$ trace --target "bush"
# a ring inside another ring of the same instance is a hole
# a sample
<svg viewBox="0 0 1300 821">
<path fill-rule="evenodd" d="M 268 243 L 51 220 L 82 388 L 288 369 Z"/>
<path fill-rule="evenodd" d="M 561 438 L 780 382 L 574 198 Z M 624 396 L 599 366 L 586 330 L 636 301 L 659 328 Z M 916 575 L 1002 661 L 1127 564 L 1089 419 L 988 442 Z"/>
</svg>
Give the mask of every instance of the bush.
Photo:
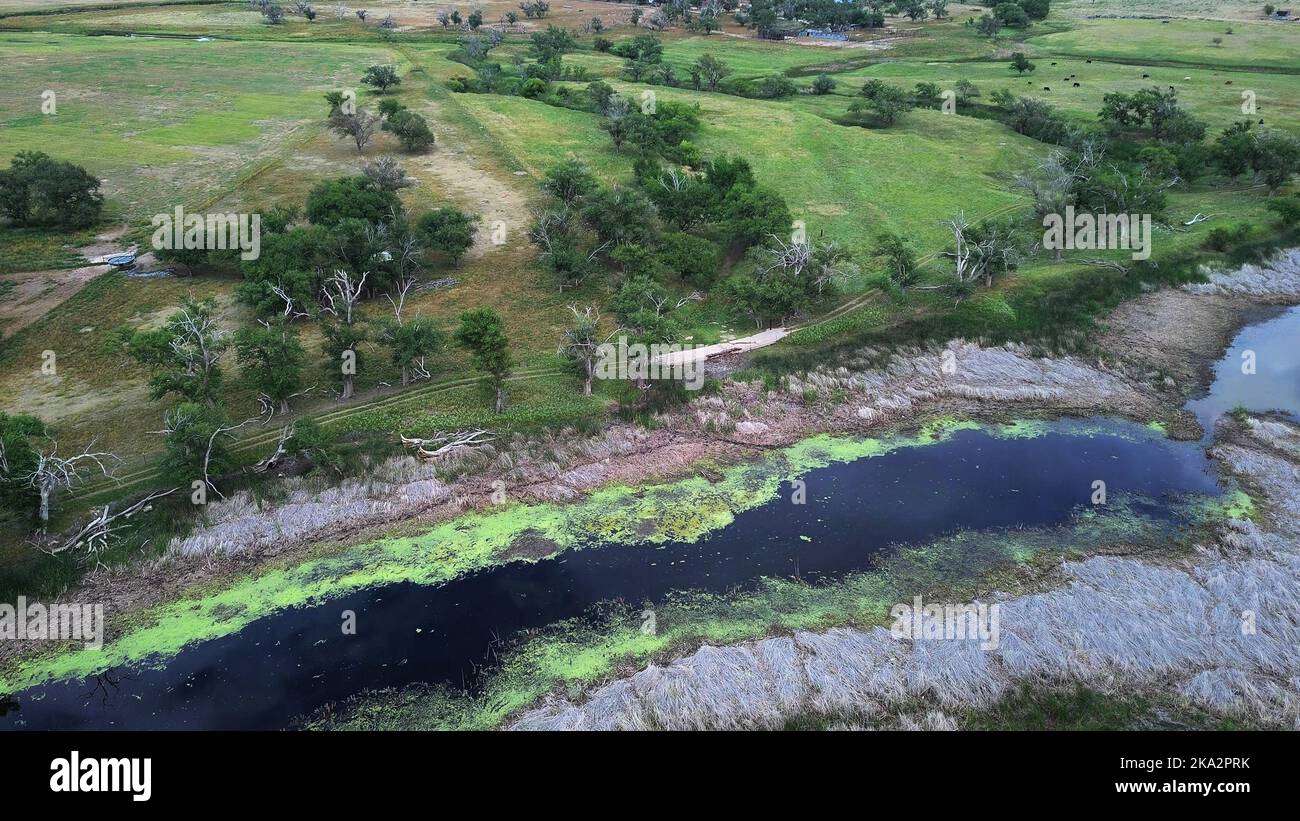
<svg viewBox="0 0 1300 821">
<path fill-rule="evenodd" d="M 398 139 L 405 150 L 412 152 L 424 152 L 434 144 L 435 138 L 429 128 L 426 120 L 419 114 L 406 110 L 400 110 L 386 119 L 382 126 L 382 130 L 394 134 Z"/>
<path fill-rule="evenodd" d="M 1210 231 L 1203 242 L 1203 247 L 1219 252 L 1226 252 L 1232 247 L 1248 239 L 1253 231 L 1253 226 L 1248 223 L 1239 223 L 1231 228 L 1221 227 L 1215 228 Z"/>
<path fill-rule="evenodd" d="M 819 74 L 811 85 L 813 94 L 820 95 L 831 93 L 837 85 L 835 80 L 829 75 L 825 74 Z"/>
</svg>

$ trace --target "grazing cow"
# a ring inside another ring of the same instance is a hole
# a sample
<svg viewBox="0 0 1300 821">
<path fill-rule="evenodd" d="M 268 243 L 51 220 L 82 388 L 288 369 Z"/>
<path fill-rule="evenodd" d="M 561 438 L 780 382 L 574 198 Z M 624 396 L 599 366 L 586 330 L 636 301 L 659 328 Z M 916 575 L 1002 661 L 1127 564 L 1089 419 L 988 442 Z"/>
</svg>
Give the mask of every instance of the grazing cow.
<svg viewBox="0 0 1300 821">
<path fill-rule="evenodd" d="M 1078 82 L 1074 82 L 1072 86 L 1076 88 L 1080 87 L 1080 83 Z"/>
<path fill-rule="evenodd" d="M 1149 79 L 1150 75 L 1146 73 L 1141 74 L 1142 79 Z"/>
<path fill-rule="evenodd" d="M 1051 91 L 1050 87 L 1046 86 L 1044 86 L 1042 90 L 1045 91 Z"/>
<path fill-rule="evenodd" d="M 1233 83 L 1233 81 L 1229 80 L 1225 82 L 1225 85 L 1232 85 Z"/>
</svg>

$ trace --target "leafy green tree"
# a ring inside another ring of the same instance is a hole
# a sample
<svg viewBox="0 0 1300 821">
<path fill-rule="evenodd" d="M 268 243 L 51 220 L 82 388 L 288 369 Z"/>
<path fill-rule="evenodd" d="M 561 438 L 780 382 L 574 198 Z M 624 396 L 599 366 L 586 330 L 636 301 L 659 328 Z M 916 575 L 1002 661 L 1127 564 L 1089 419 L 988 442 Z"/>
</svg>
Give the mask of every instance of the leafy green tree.
<svg viewBox="0 0 1300 821">
<path fill-rule="evenodd" d="M 35 513 L 40 497 L 37 489 L 30 480 L 38 465 L 39 453 L 32 440 L 49 434 L 45 425 L 38 417 L 26 414 L 10 414 L 0 410 L 0 508 L 6 516 L 27 516 Z"/>
<path fill-rule="evenodd" d="M 1018 3 L 1010 2 L 1002 2 L 993 7 L 993 14 L 1002 25 L 1012 28 L 1027 28 L 1030 24 L 1030 18 Z"/>
<path fill-rule="evenodd" d="M 188 402 L 202 402 L 213 408 L 217 403 L 224 375 L 220 365 L 229 348 L 230 336 L 220 326 L 216 318 L 216 303 L 211 299 L 200 302 L 189 297 L 182 305 L 180 310 L 170 316 L 161 328 L 149 330 L 134 330 L 128 327 L 118 328 L 109 343 L 119 348 L 130 358 L 151 369 L 154 375 L 149 379 L 150 398 L 155 401 L 173 393 Z"/>
<path fill-rule="evenodd" d="M 1251 164 L 1270 193 L 1274 193 L 1286 184 L 1300 169 L 1300 140 L 1289 134 L 1274 130 L 1263 130 L 1256 135 L 1254 149 L 1251 156 Z"/>
<path fill-rule="evenodd" d="M 383 124 L 382 130 L 394 134 L 406 151 L 417 153 L 426 151 L 434 144 L 435 138 L 423 116 L 408 110 L 402 110 L 388 117 Z"/>
<path fill-rule="evenodd" d="M 400 85 L 401 79 L 393 65 L 373 65 L 368 68 L 361 79 L 362 83 L 376 88 L 381 94 L 386 92 L 390 88 Z"/>
<path fill-rule="evenodd" d="M 1002 27 L 1001 21 L 993 15 L 985 14 L 980 17 L 976 27 L 978 32 L 983 36 L 993 39 L 997 37 Z"/>
<path fill-rule="evenodd" d="M 475 367 L 486 375 L 495 396 L 494 407 L 496 413 L 503 413 L 505 401 L 504 384 L 511 371 L 513 364 L 503 321 L 493 309 L 484 307 L 460 314 L 460 325 L 455 334 L 456 342 L 471 352 Z"/>
<path fill-rule="evenodd" d="M 698 58 L 692 65 L 690 71 L 695 88 L 710 91 L 716 91 L 722 80 L 730 73 L 730 69 L 722 61 L 712 54 L 706 53 Z"/>
<path fill-rule="evenodd" d="M 1027 72 L 1033 72 L 1036 68 L 1035 64 L 1030 61 L 1023 52 L 1014 52 L 1011 60 L 1010 67 L 1022 76 Z"/>
<path fill-rule="evenodd" d="M 900 288 L 905 288 L 915 284 L 919 276 L 919 267 L 915 253 L 907 242 L 901 237 L 891 232 L 886 232 L 877 237 L 875 245 L 875 254 L 884 261 L 887 276 L 894 285 Z"/>
<path fill-rule="evenodd" d="M 664 235 L 660 257 L 664 266 L 685 281 L 697 287 L 704 288 L 711 286 L 718 273 L 721 262 L 719 249 L 715 244 L 706 239 L 682 232 L 675 232 Z"/>
<path fill-rule="evenodd" d="M 423 377 L 429 376 L 424 360 L 438 351 L 444 345 L 444 335 L 430 318 L 418 316 L 405 323 L 395 320 L 382 324 L 377 340 L 389 347 L 392 361 L 400 369 L 402 386 L 411 384 L 413 372 Z"/>
<path fill-rule="evenodd" d="M 567 205 L 572 205 L 598 188 L 599 184 L 585 164 L 575 158 L 569 158 L 552 167 L 547 173 L 541 187 L 544 191 Z"/>
<path fill-rule="evenodd" d="M 653 203 L 638 189 L 616 185 L 593 192 L 586 199 L 582 215 L 584 220 L 596 234 L 600 242 L 614 246 L 630 243 L 644 243 L 653 237 L 656 213 Z"/>
<path fill-rule="evenodd" d="M 824 73 L 818 75 L 813 82 L 811 87 L 812 91 L 815 95 L 824 95 L 833 92 L 837 84 L 833 77 Z"/>
<path fill-rule="evenodd" d="M 359 323 L 346 321 L 343 317 L 333 317 L 321 323 L 325 338 L 322 349 L 326 356 L 326 369 L 330 377 L 340 388 L 340 399 L 345 400 L 351 399 L 355 392 L 355 378 L 364 368 L 364 353 L 360 345 L 368 339 L 367 329 Z"/>
<path fill-rule="evenodd" d="M 1042 20 L 1048 17 L 1050 10 L 1050 0 L 1016 0 L 1031 20 Z"/>
<path fill-rule="evenodd" d="M 1300 223 L 1300 194 L 1294 194 L 1289 197 L 1274 199 L 1266 203 L 1265 208 L 1277 215 L 1278 224 L 1284 228 L 1291 228 Z"/>
<path fill-rule="evenodd" d="M 942 105 L 943 99 L 942 91 L 937 84 L 929 82 L 916 83 L 913 93 L 913 100 L 917 107 L 929 109 L 937 109 Z"/>
<path fill-rule="evenodd" d="M 462 257 L 473 245 L 480 217 L 451 207 L 440 207 L 421 215 L 417 221 L 417 231 L 423 236 L 429 247 L 444 254 L 454 264 L 458 264 Z"/>
<path fill-rule="evenodd" d="M 875 91 L 864 100 L 856 101 L 850 105 L 850 111 L 856 113 L 865 112 L 882 126 L 895 125 L 914 105 L 911 96 L 902 90 L 891 86 L 885 85 Z"/>
<path fill-rule="evenodd" d="M 258 393 L 261 400 L 280 413 L 290 412 L 289 399 L 303 390 L 303 373 L 306 359 L 304 350 L 296 334 L 284 320 L 273 323 L 260 324 L 241 329 L 236 335 L 235 345 L 242 372 Z"/>
<path fill-rule="evenodd" d="M 55 160 L 43 152 L 19 151 L 13 158 L 9 168 L 0 172 L 0 216 L 8 217 L 16 226 L 41 226 L 45 225 L 78 228 L 94 225 L 100 218 L 103 202 L 99 180 L 83 168 L 68 162 Z"/>
<path fill-rule="evenodd" d="M 356 219 L 368 224 L 387 222 L 402 211 L 401 202 L 394 192 L 382 189 L 375 181 L 363 174 L 318 183 L 308 194 L 304 211 L 307 219 L 315 226 L 334 227 L 346 219 Z"/>
<path fill-rule="evenodd" d="M 194 481 L 202 481 L 209 489 L 216 490 L 213 480 L 235 467 L 228 448 L 232 427 L 222 407 L 190 402 L 183 402 L 166 412 L 164 419 L 164 453 L 160 466 L 160 474 L 166 483 L 175 486 L 189 487 Z"/>
</svg>

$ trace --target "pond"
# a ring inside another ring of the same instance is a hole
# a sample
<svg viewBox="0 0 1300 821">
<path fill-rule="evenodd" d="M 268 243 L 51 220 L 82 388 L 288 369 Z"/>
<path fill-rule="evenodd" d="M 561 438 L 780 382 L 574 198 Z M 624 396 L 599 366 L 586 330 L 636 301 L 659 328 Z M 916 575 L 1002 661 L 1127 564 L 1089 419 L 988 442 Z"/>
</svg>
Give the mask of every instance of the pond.
<svg viewBox="0 0 1300 821">
<path fill-rule="evenodd" d="M 1281 312 L 1269 311 L 1270 316 L 1241 330 L 1222 359 L 1216 364 L 1213 383 L 1206 394 L 1187 403 L 1186 408 L 1195 414 L 1206 432 L 1207 441 L 1211 436 L 1216 419 L 1240 406 L 1251 412 L 1280 411 L 1293 418 L 1300 418 L 1300 305 Z"/>
</svg>

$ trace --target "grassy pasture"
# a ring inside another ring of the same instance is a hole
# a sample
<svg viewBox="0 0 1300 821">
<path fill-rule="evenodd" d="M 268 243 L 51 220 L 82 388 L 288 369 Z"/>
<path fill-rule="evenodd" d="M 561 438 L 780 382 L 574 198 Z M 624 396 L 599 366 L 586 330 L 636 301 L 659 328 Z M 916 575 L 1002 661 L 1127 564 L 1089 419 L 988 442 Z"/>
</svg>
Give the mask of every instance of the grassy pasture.
<svg viewBox="0 0 1300 821">
<path fill-rule="evenodd" d="M 1131 93 L 1144 88 L 1175 86 L 1181 102 L 1196 116 L 1205 121 L 1213 133 L 1242 118 L 1243 92 L 1253 91 L 1258 113 L 1272 127 L 1300 130 L 1300 95 L 1294 94 L 1295 78 L 1285 74 L 1164 66 L 1149 67 L 1043 55 L 1034 56 L 1035 71 L 1020 77 L 1009 68 L 1007 61 L 946 63 L 932 61 L 883 63 L 834 75 L 839 84 L 831 96 L 850 98 L 858 95 L 865 79 L 875 77 L 908 90 L 918 82 L 931 82 L 950 90 L 960 78 L 973 82 L 983 94 L 977 102 L 988 104 L 989 95 L 1002 88 L 1017 94 L 1039 98 L 1083 121 L 1095 122 L 1105 94 L 1115 92 Z M 844 111 L 848 106 L 825 97 L 800 96 L 794 104 L 834 116 Z M 799 83 L 811 84 L 811 77 Z"/>
<path fill-rule="evenodd" d="M 1267 22 L 1226 24 L 1222 22 L 1199 20 L 1177 20 L 1166 22 L 1105 19 L 1077 21 L 1069 30 L 1039 35 L 1031 31 L 1029 41 L 1038 52 L 1086 58 L 1120 60 L 1150 65 L 1164 62 L 1186 65 L 1256 68 L 1267 67 L 1300 74 L 1300 52 L 1296 49 L 1300 35 L 1300 23 Z M 1222 38 L 1221 46 L 1213 44 L 1213 38 Z"/>
<path fill-rule="evenodd" d="M 594 116 L 516 97 L 449 93 L 444 82 L 470 69 L 447 58 L 458 46 L 435 20 L 437 6 L 405 2 L 370 5 L 371 25 L 336 18 L 331 6 L 311 25 L 296 17 L 283 26 L 268 27 L 243 4 L 168 5 L 4 18 L 31 31 L 0 33 L 0 55 L 13 70 L 0 93 L 0 162 L 28 147 L 72 157 L 103 177 L 114 214 L 139 229 L 151 214 L 176 205 L 246 211 L 279 203 L 299 204 L 316 180 L 356 172 L 364 162 L 398 150 L 389 135 L 379 134 L 363 154 L 324 130 L 322 93 L 355 86 L 365 65 L 396 63 L 406 78 L 394 95 L 428 118 L 439 142 L 429 155 L 401 158 L 417 184 L 401 195 L 415 213 L 448 202 L 484 215 L 483 234 L 500 221 L 510 239 L 498 248 L 482 240 L 459 269 L 429 273 L 458 277 L 460 286 L 419 295 L 410 307 L 451 328 L 459 312 L 486 303 L 503 311 L 522 364 L 550 362 L 571 303 L 601 302 L 608 294 L 605 282 L 560 294 L 533 267 L 535 251 L 523 239 L 541 176 L 557 161 L 577 155 L 608 181 L 627 181 L 632 157 L 616 152 Z M 780 191 L 814 237 L 823 231 L 865 257 L 877 232 L 906 230 L 923 254 L 940 250 L 947 236 L 937 222 L 962 208 L 971 218 L 1012 212 L 1025 202 L 1008 183 L 1050 149 L 988 120 L 915 110 L 890 130 L 834 125 L 867 76 L 908 87 L 925 80 L 948 88 L 961 77 L 975 81 L 986 97 L 999 87 L 1042 97 L 1081 119 L 1092 120 L 1105 92 L 1175 84 L 1188 107 L 1216 130 L 1240 116 L 1240 90 L 1256 91 L 1260 115 L 1271 125 L 1296 128 L 1300 106 L 1285 74 L 1194 64 L 1249 62 L 1280 69 L 1295 65 L 1295 30 L 1279 24 L 1237 25 L 1221 49 L 1209 46 L 1219 23 L 1092 20 L 1036 25 L 1022 46 L 1011 35 L 990 43 L 962 24 L 975 7 L 953 6 L 950 20 L 916 23 L 890 18 L 891 30 L 854 35 L 887 42 L 887 49 L 764 42 L 723 33 L 707 37 L 665 33 L 665 59 L 682 73 L 703 53 L 718 55 L 740 78 L 785 73 L 802 85 L 824 70 L 841 82 L 834 95 L 768 101 L 627 83 L 620 79 L 623 60 L 587 48 L 564 57 L 633 96 L 652 89 L 661 99 L 700 103 L 703 126 L 695 142 L 706 155 L 745 153 L 763 182 Z M 232 279 L 100 282 L 21 333 L 0 356 L 0 381 L 8 409 L 44 409 L 75 435 L 96 431 L 106 444 L 143 457 L 158 445 L 138 420 L 162 411 L 144 400 L 142 374 L 116 365 L 98 350 L 104 333 L 118 322 L 157 323 L 188 293 L 217 296 L 231 328 L 248 318 L 231 302 Z M 1193 230 L 1158 235 L 1159 247 L 1193 247 L 1210 227 L 1230 219 L 1264 220 L 1259 192 L 1192 192 L 1172 195 L 1169 218 L 1175 225 L 1198 212 L 1224 215 Z M 17 235 L 0 254 L 0 272 L 72 265 L 67 243 Z M 575 26 L 598 15 L 608 26 L 630 11 L 630 5 L 572 1 L 541 23 Z M 224 33 L 230 39 L 79 37 L 45 29 Z M 40 352 L 52 346 L 69 352 L 58 386 L 32 379 Z M 1079 268 L 1034 261 L 1001 287 L 1072 276 Z M 362 402 L 389 393 L 376 383 L 394 380 L 384 352 L 375 349 Z M 1006 68 L 1008 52 L 1028 49 L 1040 68 L 1025 79 Z M 516 27 L 494 58 L 525 54 L 531 21 Z M 373 23 L 392 11 L 406 31 L 394 44 L 380 42 Z M 1099 61 L 1106 54 L 1125 61 L 1130 53 L 1181 65 L 1151 68 Z M 555 382 L 545 381 L 518 396 L 547 406 Z M 462 353 L 448 352 L 438 373 L 463 373 L 468 363 Z M 40 92 L 58 93 L 58 115 L 40 115 Z M 444 395 L 422 410 L 428 420 L 454 410 Z M 517 3 L 488 3 L 484 17 L 489 24 Z M 324 394 L 303 408 L 314 413 L 339 407 Z M 236 389 L 231 412 L 254 408 L 251 396 Z M 853 317 L 878 322 L 889 313 L 868 305 Z M 703 321 L 695 334 L 708 339 L 719 329 Z M 1074 90 L 1062 78 L 1076 73 L 1083 86 Z M 361 105 L 374 106 L 374 96 L 362 91 Z M 319 341 L 307 328 L 309 350 Z M 239 382 L 232 359 L 228 379 Z"/>
<path fill-rule="evenodd" d="M 127 38 L 91 38 L 52 34 L 0 34 L 0 57 L 6 66 L 6 82 L 0 86 L 0 163 L 22 150 L 42 150 L 73 159 L 104 179 L 104 194 L 118 205 L 127 220 L 138 222 L 178 204 L 196 208 L 217 201 L 264 162 L 291 148 L 306 132 L 319 127 L 325 90 L 353 87 L 367 64 L 396 61 L 387 49 L 349 44 L 288 46 L 275 43 Z M 41 114 L 42 91 L 55 91 L 57 108 L 55 115 Z"/>
</svg>

